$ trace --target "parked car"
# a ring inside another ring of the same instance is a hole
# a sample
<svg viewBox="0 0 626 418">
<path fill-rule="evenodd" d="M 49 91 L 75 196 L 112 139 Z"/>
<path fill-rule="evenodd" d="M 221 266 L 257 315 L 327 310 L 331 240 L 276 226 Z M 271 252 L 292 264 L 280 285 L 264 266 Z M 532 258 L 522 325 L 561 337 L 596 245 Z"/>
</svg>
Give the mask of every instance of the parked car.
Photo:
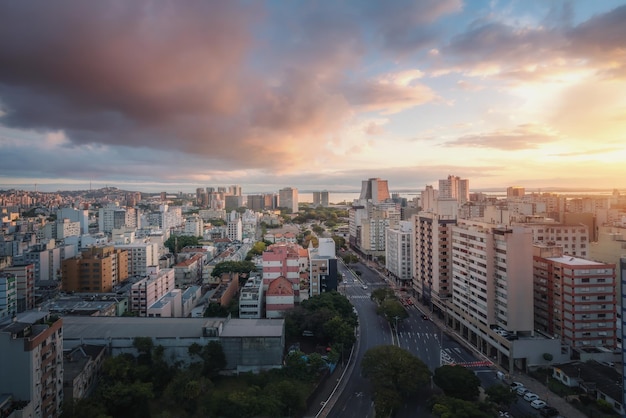
<svg viewBox="0 0 626 418">
<path fill-rule="evenodd" d="M 525 395 L 526 393 L 530 392 L 529 389 L 526 388 L 522 386 L 523 387 L 519 387 L 516 389 L 516 393 L 521 396 Z"/>
<path fill-rule="evenodd" d="M 539 397 L 537 394 L 530 392 L 526 392 L 523 397 L 525 401 L 531 402 L 540 398 Z"/>
<path fill-rule="evenodd" d="M 368 288 L 368 286 L 364 284 L 362 285 L 362 289 L 367 290 Z"/>
<path fill-rule="evenodd" d="M 523 387 L 525 385 L 520 382 L 512 382 L 510 385 L 512 391 L 516 391 L 518 388 Z"/>
<path fill-rule="evenodd" d="M 547 406 L 547 403 L 544 401 L 540 399 L 536 399 L 531 402 L 531 406 L 536 409 L 541 409 Z"/>
<path fill-rule="evenodd" d="M 555 408 L 551 406 L 546 406 L 539 411 L 541 415 L 541 416 L 548 417 L 555 417 L 559 415 L 559 411 Z"/>
<path fill-rule="evenodd" d="M 429 319 L 428 315 L 423 314 L 422 317 L 423 320 L 427 320 Z"/>
</svg>

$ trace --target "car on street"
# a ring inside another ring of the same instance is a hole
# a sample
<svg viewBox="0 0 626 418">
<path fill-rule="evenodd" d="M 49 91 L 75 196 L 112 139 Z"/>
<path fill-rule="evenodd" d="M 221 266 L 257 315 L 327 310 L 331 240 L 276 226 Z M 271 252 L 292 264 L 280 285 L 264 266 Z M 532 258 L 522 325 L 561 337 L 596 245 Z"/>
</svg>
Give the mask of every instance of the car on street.
<svg viewBox="0 0 626 418">
<path fill-rule="evenodd" d="M 544 401 L 540 399 L 536 399 L 531 402 L 531 407 L 535 408 L 536 409 L 541 409 L 547 406 L 547 403 Z"/>
<path fill-rule="evenodd" d="M 510 385 L 512 391 L 516 391 L 518 388 L 523 387 L 524 387 L 524 384 L 520 382 L 512 382 Z"/>
<path fill-rule="evenodd" d="M 428 315 L 424 314 L 423 313 L 422 318 L 423 320 L 427 320 L 429 319 Z"/>
<path fill-rule="evenodd" d="M 541 416 L 546 417 L 555 417 L 559 415 L 559 411 L 555 408 L 551 406 L 546 406 L 539 411 Z"/>
<path fill-rule="evenodd" d="M 368 288 L 368 286 L 364 284 L 362 285 L 362 289 L 367 290 Z"/>
<path fill-rule="evenodd" d="M 523 387 L 519 387 L 516 389 L 516 393 L 521 396 L 525 395 L 526 393 L 530 392 L 529 389 L 526 388 L 522 386 Z"/>
<path fill-rule="evenodd" d="M 530 392 L 526 392 L 523 397 L 525 401 L 531 402 L 540 398 L 539 397 L 537 394 Z"/>
</svg>

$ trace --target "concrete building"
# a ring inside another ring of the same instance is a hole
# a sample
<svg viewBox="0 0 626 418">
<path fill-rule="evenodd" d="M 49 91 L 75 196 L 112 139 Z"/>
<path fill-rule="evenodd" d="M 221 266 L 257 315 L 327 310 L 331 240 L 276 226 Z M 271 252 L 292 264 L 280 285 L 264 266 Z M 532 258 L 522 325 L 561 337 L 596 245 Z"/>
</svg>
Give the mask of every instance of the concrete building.
<svg viewBox="0 0 626 418">
<path fill-rule="evenodd" d="M 18 400 L 29 402 L 34 412 L 33 417 L 47 418 L 59 416 L 63 395 L 63 369 L 62 350 L 63 344 L 62 329 L 63 323 L 62 319 L 50 316 L 47 312 L 34 311 L 18 314 L 16 320 L 0 325 L 0 383 L 0 393 L 12 394 Z"/>
<path fill-rule="evenodd" d="M 323 292 L 336 291 L 338 286 L 338 277 L 337 260 L 334 240 L 331 238 L 319 238 L 319 244 L 317 248 L 311 246 L 308 250 L 309 270 L 309 296 L 314 296 Z"/>
<path fill-rule="evenodd" d="M 184 235 L 194 236 L 199 237 L 203 236 L 204 228 L 204 222 L 201 217 L 197 214 L 192 214 L 194 215 L 188 216 L 185 220 Z"/>
<path fill-rule="evenodd" d="M 313 192 L 313 206 L 317 207 L 321 206 L 322 207 L 328 207 L 329 205 L 329 192 L 327 191 L 315 191 L 317 192 Z"/>
<path fill-rule="evenodd" d="M 7 273 L 0 273 L 0 322 L 9 318 L 11 318 L 17 314 L 17 287 L 16 278 L 13 274 Z"/>
<path fill-rule="evenodd" d="M 287 187 L 279 190 L 279 206 L 288 209 L 292 213 L 296 214 L 299 210 L 298 205 L 299 204 L 298 197 L 298 189 L 289 187 Z"/>
<path fill-rule="evenodd" d="M 126 251 L 114 248 L 113 246 L 107 246 L 103 247 L 92 247 L 82 252 L 80 256 L 64 260 L 62 266 L 62 278 L 61 283 L 63 291 L 82 292 L 111 292 L 114 286 L 127 280 L 128 278 L 128 255 Z"/>
<path fill-rule="evenodd" d="M 116 249 L 127 252 L 128 277 L 142 277 L 148 274 L 149 267 L 158 265 L 160 255 L 159 248 L 159 244 L 148 240 L 146 240 L 139 242 L 133 242 L 132 244 L 120 245 L 115 245 Z"/>
<path fill-rule="evenodd" d="M 266 290 L 271 281 L 279 277 L 283 277 L 293 283 L 299 283 L 300 275 L 300 247 L 296 244 L 275 244 L 270 246 L 262 253 L 263 271 L 263 283 Z"/>
<path fill-rule="evenodd" d="M 389 193 L 388 184 L 387 180 L 382 180 L 379 178 L 370 178 L 370 179 L 362 181 L 362 186 L 360 194 L 359 200 L 366 201 L 370 201 L 376 203 L 383 202 L 391 198 Z"/>
<path fill-rule="evenodd" d="M 154 266 L 149 268 L 148 277 L 144 278 L 132 285 L 131 290 L 130 308 L 132 312 L 137 312 L 139 316 L 147 316 L 147 309 L 158 300 L 170 291 L 175 289 L 175 269 L 160 269 Z"/>
<path fill-rule="evenodd" d="M 439 180 L 439 198 L 450 199 L 454 199 L 461 205 L 469 201 L 469 180 L 460 178 L 460 177 L 449 175 L 447 179 Z"/>
<path fill-rule="evenodd" d="M 511 187 L 507 187 L 507 199 L 514 199 L 523 198 L 525 195 L 525 188 L 520 186 L 509 186 Z"/>
<path fill-rule="evenodd" d="M 264 317 L 264 293 L 262 275 L 255 274 L 248 279 L 240 291 L 239 304 L 239 317 L 242 319 L 258 319 Z"/>
<path fill-rule="evenodd" d="M 227 237 L 232 241 L 243 241 L 243 226 L 242 222 L 241 217 L 238 216 L 238 213 L 233 211 L 230 215 L 227 224 Z"/>
<path fill-rule="evenodd" d="M 64 400 L 68 401 L 72 399 L 78 400 L 88 397 L 96 386 L 100 376 L 102 367 L 107 351 L 105 345 L 91 345 L 83 344 L 63 352 L 63 396 Z"/>
<path fill-rule="evenodd" d="M 72 222 L 79 222 L 80 226 L 80 235 L 89 233 L 89 217 L 88 210 L 77 209 L 71 208 L 62 208 L 57 211 L 57 220 L 68 219 Z"/>
<path fill-rule="evenodd" d="M 420 193 L 420 204 L 422 212 L 431 212 L 436 210 L 436 203 L 439 198 L 439 190 L 434 189 L 432 185 L 426 185 L 425 190 Z"/>
<path fill-rule="evenodd" d="M 154 344 L 164 346 L 164 357 L 170 364 L 181 363 L 187 365 L 192 362 L 187 348 L 194 343 L 203 346 L 212 341 L 221 342 L 227 361 L 226 371 L 236 372 L 254 372 L 281 367 L 285 348 L 284 319 L 253 319 L 201 318 L 157 318 L 123 317 L 94 318 L 90 317 L 66 317 L 64 321 L 64 349 L 70 349 L 81 344 L 105 345 L 113 357 L 125 353 L 138 354 L 133 342 L 137 334 L 137 330 L 141 330 L 142 336 L 152 338 Z"/>
<path fill-rule="evenodd" d="M 413 233 L 411 242 L 413 253 L 412 262 L 413 286 L 416 296 L 424 302 L 441 312 L 445 310 L 445 303 L 451 295 L 452 287 L 451 271 L 452 267 L 452 244 L 450 227 L 456 224 L 456 218 L 452 216 L 445 216 L 432 212 L 421 212 L 412 218 L 413 226 Z"/>
<path fill-rule="evenodd" d="M 412 262 L 412 249 L 411 245 L 412 231 L 412 224 L 408 221 L 401 221 L 393 228 L 388 228 L 386 232 L 385 257 L 385 267 L 395 281 L 403 288 L 410 288 L 413 275 Z"/>
<path fill-rule="evenodd" d="M 177 287 L 186 287 L 186 286 L 198 283 L 202 278 L 203 267 L 206 261 L 206 253 L 202 252 L 193 255 L 189 258 L 178 263 L 174 266 L 175 274 L 175 282 Z"/>
<path fill-rule="evenodd" d="M 28 265 L 14 266 L 10 266 L 0 270 L 0 273 L 7 273 L 16 277 L 17 299 L 17 311 L 18 313 L 33 309 L 35 306 L 35 289 L 34 266 L 33 264 L 26 264 Z"/>
<path fill-rule="evenodd" d="M 358 248 L 366 255 L 371 257 L 384 256 L 385 252 L 386 229 L 395 227 L 400 220 L 400 213 L 394 206 L 388 207 L 370 204 L 368 202 L 368 214 L 367 218 L 362 220 L 361 229 L 361 239 Z"/>
<path fill-rule="evenodd" d="M 286 278 L 281 276 L 271 281 L 266 292 L 266 318 L 270 319 L 279 318 L 283 318 L 286 311 L 293 309 L 295 305 L 295 297 L 292 283 Z"/>
<path fill-rule="evenodd" d="M 559 338 L 564 342 L 575 349 L 583 347 L 605 347 L 613 350 L 617 346 L 616 327 L 617 303 L 615 276 L 615 265 L 596 262 L 563 254 L 563 250 L 559 246 L 535 245 L 533 251 L 535 299 L 535 327 Z"/>
<path fill-rule="evenodd" d="M 278 201 L 279 197 L 274 194 L 261 194 L 257 195 L 246 195 L 246 205 L 248 209 L 259 212 L 278 208 Z"/>
</svg>

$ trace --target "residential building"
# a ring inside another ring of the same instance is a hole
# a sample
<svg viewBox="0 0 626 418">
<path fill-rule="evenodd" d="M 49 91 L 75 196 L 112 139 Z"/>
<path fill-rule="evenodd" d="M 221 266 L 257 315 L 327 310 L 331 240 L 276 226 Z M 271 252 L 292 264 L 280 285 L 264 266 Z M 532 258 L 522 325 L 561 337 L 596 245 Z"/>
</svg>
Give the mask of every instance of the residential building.
<svg viewBox="0 0 626 418">
<path fill-rule="evenodd" d="M 283 277 L 295 284 L 299 283 L 300 275 L 300 256 L 299 251 L 300 247 L 296 244 L 272 244 L 262 253 L 263 271 L 263 285 L 266 290 L 271 281 L 279 277 Z"/>
<path fill-rule="evenodd" d="M 239 318 L 244 319 L 258 319 L 264 317 L 264 293 L 262 276 L 258 274 L 253 274 L 246 282 L 240 291 L 239 304 Z"/>
<path fill-rule="evenodd" d="M 201 217 L 197 214 L 192 214 L 194 215 L 188 216 L 185 220 L 184 235 L 200 237 L 203 236 L 204 228 L 204 222 Z"/>
<path fill-rule="evenodd" d="M 338 274 L 336 253 L 334 239 L 319 237 L 319 244 L 317 248 L 310 246 L 308 249 L 309 271 L 309 296 L 314 296 L 324 292 L 328 292 L 333 290 L 337 291 L 338 281 Z"/>
<path fill-rule="evenodd" d="M 615 276 L 615 264 L 607 264 L 565 255 L 559 246 L 535 245 L 533 251 L 534 281 L 535 291 L 535 327 L 551 335 L 559 337 L 562 341 L 575 349 L 583 347 L 605 347 L 613 349 L 617 346 L 616 328 L 617 302 Z"/>
<path fill-rule="evenodd" d="M 461 205 L 469 201 L 469 180 L 465 179 L 461 179 L 460 177 L 449 175 L 447 179 L 439 180 L 439 198 L 450 199 L 455 199 Z"/>
<path fill-rule="evenodd" d="M 397 284 L 404 288 L 411 287 L 412 273 L 412 250 L 411 246 L 412 226 L 410 221 L 400 221 L 395 227 L 386 229 L 385 260 L 385 265 L 386 269 Z"/>
<path fill-rule="evenodd" d="M 434 189 L 432 185 L 426 185 L 425 190 L 420 193 L 420 204 L 422 212 L 431 212 L 436 210 L 436 203 L 439 198 L 439 190 Z"/>
<path fill-rule="evenodd" d="M 329 192 L 327 191 L 315 191 L 317 192 L 313 192 L 313 206 L 317 207 L 319 206 L 324 207 L 328 207 L 329 205 Z"/>
<path fill-rule="evenodd" d="M 16 278 L 13 274 L 4 272 L 5 273 L 0 273 L 0 322 L 8 318 L 14 317 L 17 313 L 17 293 Z"/>
<path fill-rule="evenodd" d="M 254 211 L 260 212 L 264 210 L 276 209 L 279 206 L 278 203 L 279 196 L 272 194 L 260 194 L 256 195 L 246 195 L 247 208 Z"/>
<path fill-rule="evenodd" d="M 83 344 L 63 352 L 63 397 L 65 401 L 83 399 L 89 396 L 98 383 L 103 363 L 106 356 L 107 350 L 106 345 L 95 345 Z"/>
<path fill-rule="evenodd" d="M 289 187 L 279 190 L 279 207 L 285 208 L 292 213 L 297 213 L 299 209 L 298 206 L 298 189 Z"/>
<path fill-rule="evenodd" d="M 80 226 L 80 231 L 79 235 L 86 234 L 89 232 L 89 219 L 88 210 L 82 210 L 66 207 L 68 208 L 62 208 L 57 211 L 57 220 L 69 219 L 72 222 L 79 222 Z"/>
<path fill-rule="evenodd" d="M 158 265 L 160 256 L 159 249 L 159 244 L 148 240 L 145 240 L 140 242 L 135 242 L 131 244 L 121 245 L 115 245 L 116 249 L 126 252 L 128 259 L 127 263 L 128 269 L 128 277 L 142 277 L 148 274 L 149 267 Z"/>
<path fill-rule="evenodd" d="M 0 393 L 12 394 L 14 398 L 23 401 L 30 402 L 35 418 L 39 417 L 43 418 L 56 417 L 60 415 L 63 398 L 63 361 L 62 357 L 63 345 L 62 330 L 63 322 L 61 318 L 53 317 L 49 313 L 41 311 L 30 311 L 16 315 L 16 319 L 0 325 L 0 389 Z"/>
<path fill-rule="evenodd" d="M 232 211 L 229 217 L 227 224 L 227 237 L 232 241 L 243 241 L 243 225 L 242 220 L 238 213 L 234 211 Z"/>
<path fill-rule="evenodd" d="M 33 309 L 35 306 L 35 291 L 34 264 L 26 264 L 28 265 L 14 266 L 10 266 L 0 270 L 0 273 L 7 273 L 16 277 L 17 303 L 17 311 L 18 313 Z"/>
<path fill-rule="evenodd" d="M 166 294 L 175 288 L 175 269 L 159 269 L 159 267 L 151 266 L 148 270 L 148 276 L 133 284 L 131 288 L 131 296 L 130 307 L 131 311 L 136 312 L 142 317 L 147 316 L 147 311 L 149 307 Z"/>
<path fill-rule="evenodd" d="M 370 257 L 384 256 L 385 252 L 385 233 L 388 228 L 396 226 L 400 219 L 400 212 L 393 206 L 387 206 L 368 204 L 369 209 L 367 218 L 362 220 L 361 229 L 361 240 L 359 244 L 359 249 L 366 255 Z"/>
<path fill-rule="evenodd" d="M 116 249 L 112 246 L 106 246 L 102 247 L 92 247 L 82 252 L 80 256 L 64 260 L 62 266 L 62 278 L 61 283 L 63 291 L 84 292 L 111 292 L 114 286 L 127 280 L 128 278 L 128 253 L 124 250 Z"/>
<path fill-rule="evenodd" d="M 270 319 L 279 318 L 283 318 L 286 311 L 293 309 L 295 305 L 295 297 L 292 283 L 286 278 L 281 276 L 271 281 L 266 292 L 266 318 Z"/>
<path fill-rule="evenodd" d="M 523 198 L 525 195 L 525 188 L 520 186 L 509 186 L 511 187 L 507 187 L 507 199 L 514 199 Z"/>
</svg>

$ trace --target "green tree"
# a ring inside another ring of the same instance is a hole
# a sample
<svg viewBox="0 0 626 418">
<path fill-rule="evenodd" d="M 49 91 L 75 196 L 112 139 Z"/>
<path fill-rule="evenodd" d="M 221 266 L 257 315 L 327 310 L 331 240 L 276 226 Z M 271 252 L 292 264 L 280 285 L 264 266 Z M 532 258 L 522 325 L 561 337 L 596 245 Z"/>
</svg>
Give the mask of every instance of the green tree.
<svg viewBox="0 0 626 418">
<path fill-rule="evenodd" d="M 346 265 L 358 263 L 359 259 L 357 256 L 351 253 L 344 255 L 342 258 L 343 261 Z"/>
<path fill-rule="evenodd" d="M 164 246 L 168 248 L 171 253 L 176 253 L 188 246 L 199 246 L 199 241 L 202 237 L 193 236 L 181 235 L 179 236 L 171 236 L 164 242 Z"/>
<path fill-rule="evenodd" d="M 393 290 L 387 287 L 379 287 L 371 292 L 370 298 L 373 300 L 379 305 L 385 300 L 390 299 L 394 299 L 396 298 L 395 294 Z"/>
<path fill-rule="evenodd" d="M 203 371 L 204 375 L 213 378 L 218 375 L 219 371 L 223 370 L 227 364 L 227 360 L 221 343 L 217 341 L 211 341 L 206 345 L 204 346 L 201 354 L 204 362 L 203 367 Z"/>
<path fill-rule="evenodd" d="M 227 317 L 229 313 L 228 308 L 224 307 L 219 303 L 213 302 L 211 302 L 207 307 L 204 313 L 204 317 Z"/>
<path fill-rule="evenodd" d="M 405 319 L 409 316 L 406 310 L 402 304 L 396 299 L 384 299 L 377 309 L 377 313 L 384 316 L 388 321 L 391 324 L 395 325 L 397 320 Z"/>
<path fill-rule="evenodd" d="M 445 365 L 435 369 L 433 380 L 436 385 L 443 390 L 446 395 L 456 398 L 468 401 L 473 401 L 477 399 L 479 394 L 480 381 L 476 375 L 470 370 L 462 366 L 454 365 Z"/>
<path fill-rule="evenodd" d="M 487 399 L 491 402 L 497 405 L 502 408 L 508 408 L 509 406 L 517 401 L 517 397 L 515 393 L 511 391 L 509 387 L 499 384 L 494 384 L 486 389 Z"/>
<path fill-rule="evenodd" d="M 247 274 L 251 272 L 255 272 L 256 268 L 255 264 L 250 261 L 227 261 L 216 264 L 211 274 L 214 277 L 220 277 L 224 273 L 234 273 Z"/>
<path fill-rule="evenodd" d="M 352 326 L 339 316 L 335 316 L 324 324 L 323 327 L 325 335 L 330 339 L 331 344 L 338 344 L 344 347 L 350 347 L 355 341 L 354 327 Z"/>
<path fill-rule="evenodd" d="M 436 415 L 442 418 L 490 418 L 496 416 L 497 412 L 490 405 L 480 402 L 468 401 L 452 397 L 445 396 L 441 396 L 434 399 L 432 412 Z"/>
<path fill-rule="evenodd" d="M 342 237 L 334 234 L 330 237 L 334 240 L 335 244 L 336 251 L 344 250 L 347 248 L 346 244 L 346 240 Z"/>
<path fill-rule="evenodd" d="M 401 401 L 413 396 L 417 390 L 429 384 L 431 374 L 426 364 L 406 350 L 392 345 L 382 345 L 368 350 L 364 355 L 361 366 L 363 375 L 371 382 L 374 390 L 374 399 L 376 406 L 376 413 L 380 416 L 388 416 L 395 409 L 401 406 Z"/>
</svg>

